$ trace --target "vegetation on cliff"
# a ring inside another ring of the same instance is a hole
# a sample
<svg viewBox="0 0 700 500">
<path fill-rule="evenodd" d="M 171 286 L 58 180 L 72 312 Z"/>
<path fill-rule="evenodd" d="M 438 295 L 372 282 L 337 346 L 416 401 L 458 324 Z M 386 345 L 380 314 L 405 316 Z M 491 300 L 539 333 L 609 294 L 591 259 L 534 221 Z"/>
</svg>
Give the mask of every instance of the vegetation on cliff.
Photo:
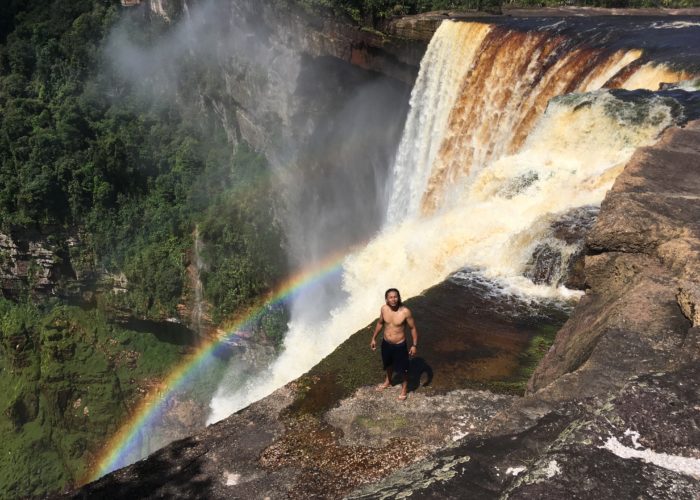
<svg viewBox="0 0 700 500">
<path fill-rule="evenodd" d="M 135 332 L 109 324 L 104 314 L 97 310 L 85 311 L 75 307 L 53 304 L 42 306 L 14 303 L 0 298 L 0 406 L 4 414 L 0 421 L 0 436 L 4 451 L 0 459 L 2 478 L 0 482 L 0 497 L 23 497 L 29 495 L 41 495 L 72 484 L 85 474 L 87 465 L 99 450 L 101 438 L 114 432 L 131 407 L 148 391 L 152 390 L 167 373 L 169 367 L 181 357 L 188 346 L 160 341 L 153 333 Z"/>
<path fill-rule="evenodd" d="M 261 157 L 241 143 L 234 153 L 219 122 L 190 114 L 173 101 L 152 99 L 138 92 L 105 61 L 109 56 L 102 50 L 104 37 L 121 16 L 114 2 L 87 0 L 66 3 L 35 0 L 25 3 L 15 2 L 4 7 L 11 16 L 0 28 L 0 89 L 0 225 L 6 231 L 29 226 L 79 227 L 87 231 L 88 252 L 107 270 L 125 272 L 129 285 L 120 305 L 140 316 L 165 317 L 174 313 L 183 293 L 188 250 L 192 247 L 194 226 L 202 224 L 204 240 L 215 248 L 207 253 L 211 270 L 226 270 L 227 291 L 214 271 L 205 282 L 205 294 L 215 304 L 217 316 L 224 316 L 270 287 L 284 269 L 280 230 L 273 219 L 270 185 L 265 182 L 267 167 Z M 146 42 L 164 28 L 134 16 L 124 22 Z M 255 191 L 245 191 L 254 179 Z"/>
<path fill-rule="evenodd" d="M 295 0 L 309 10 L 329 10 L 338 15 L 346 16 L 356 22 L 366 24 L 373 24 L 379 20 L 399 16 L 408 15 L 444 9 L 463 10 L 489 10 L 498 9 L 501 4 L 501 0 L 411 0 L 398 2 L 393 0 Z"/>
<path fill-rule="evenodd" d="M 439 10 L 472 10 L 498 13 L 505 8 L 540 7 L 565 7 L 578 6 L 612 8 L 632 8 L 655 7 L 671 8 L 694 7 L 700 5 L 697 0 L 406 0 L 402 1 L 388 0 L 295 0 L 310 10 L 329 10 L 335 14 L 347 17 L 358 23 L 373 25 L 380 20 L 398 16 L 410 15 Z"/>
<path fill-rule="evenodd" d="M 111 67 L 105 41 L 117 22 L 145 45 L 169 27 L 126 12 L 113 0 L 30 0 L 2 2 L 0 6 L 0 233 L 21 235 L 29 231 L 51 243 L 71 234 L 80 234 L 79 247 L 71 248 L 67 267 L 79 272 L 88 269 L 127 277 L 124 293 L 104 293 L 97 300 L 98 309 L 85 310 L 31 294 L 31 282 L 15 303 L 0 298 L 0 435 L 5 452 L 0 459 L 0 496 L 21 497 L 55 491 L 80 479 L 100 446 L 141 399 L 188 351 L 193 339 L 181 337 L 185 327 L 155 330 L 155 322 L 134 331 L 116 325 L 110 314 L 159 320 L 178 315 L 178 306 L 186 297 L 196 227 L 203 242 L 201 277 L 204 296 L 212 305 L 213 320 L 218 321 L 266 293 L 285 271 L 281 232 L 273 214 L 273 195 L 266 160 L 243 142 L 233 147 L 220 123 L 204 110 L 187 109 L 175 99 L 152 99 Z M 196 96 L 199 84 L 213 88 L 219 83 L 202 73 L 181 82 L 181 91 Z M 279 337 L 285 312 L 276 310 L 261 320 L 266 333 Z"/>
</svg>

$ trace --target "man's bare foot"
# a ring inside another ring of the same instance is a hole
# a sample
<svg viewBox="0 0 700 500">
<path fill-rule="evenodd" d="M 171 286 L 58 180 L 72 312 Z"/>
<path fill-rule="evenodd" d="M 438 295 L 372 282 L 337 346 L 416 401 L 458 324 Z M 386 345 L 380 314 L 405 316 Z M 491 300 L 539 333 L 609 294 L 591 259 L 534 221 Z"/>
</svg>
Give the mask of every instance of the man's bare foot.
<svg viewBox="0 0 700 500">
<path fill-rule="evenodd" d="M 391 386 L 392 385 L 388 382 L 384 382 L 376 387 L 375 390 L 378 391 L 382 391 L 387 388 Z"/>
<path fill-rule="evenodd" d="M 403 401 L 407 399 L 407 394 L 400 394 L 397 399 L 399 401 Z"/>
</svg>

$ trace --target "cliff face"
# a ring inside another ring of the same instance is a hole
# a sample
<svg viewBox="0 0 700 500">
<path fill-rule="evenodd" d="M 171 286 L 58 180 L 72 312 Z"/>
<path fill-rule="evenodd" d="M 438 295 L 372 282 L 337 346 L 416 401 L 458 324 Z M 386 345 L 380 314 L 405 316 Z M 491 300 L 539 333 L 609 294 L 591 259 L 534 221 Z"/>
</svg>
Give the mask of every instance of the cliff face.
<svg viewBox="0 0 700 500">
<path fill-rule="evenodd" d="M 2 295 L 17 296 L 25 289 L 31 289 L 36 292 L 52 293 L 54 291 L 58 257 L 55 252 L 34 241 L 18 244 L 10 235 L 0 234 L 0 278 L 2 282 Z"/>
<path fill-rule="evenodd" d="M 202 85 L 180 99 L 189 102 L 197 101 L 203 109 L 212 111 L 226 130 L 231 144 L 244 141 L 267 156 L 282 194 L 278 210 L 284 226 L 293 267 L 310 264 L 305 259 L 310 255 L 327 255 L 366 239 L 377 229 L 381 214 L 381 188 L 385 183 L 407 111 L 410 89 L 427 43 L 424 33 L 414 39 L 379 34 L 330 18 L 308 13 L 293 2 L 281 2 L 244 0 L 219 4 L 214 12 L 203 11 L 206 22 L 199 26 L 192 6 L 192 19 L 183 14 L 178 21 L 186 28 L 189 21 L 199 37 L 214 29 L 215 42 L 205 42 L 203 55 L 212 61 L 216 82 L 213 88 Z"/>
<path fill-rule="evenodd" d="M 45 296 L 50 295 L 75 298 L 90 299 L 91 293 L 96 287 L 104 291 L 118 288 L 118 278 L 97 270 L 93 258 L 83 240 L 83 235 L 69 233 L 62 230 L 46 229 L 50 236 L 35 230 L 25 230 L 0 233 L 0 291 L 3 297 L 17 298 L 25 294 L 36 296 Z"/>
<path fill-rule="evenodd" d="M 280 135 L 288 139 L 293 134 L 304 136 L 294 118 L 301 114 L 314 116 L 304 99 L 304 75 L 316 74 L 318 84 L 333 80 L 333 76 L 354 80 L 366 78 L 365 70 L 411 86 L 416 76 L 421 57 L 437 24 L 431 19 L 418 19 L 397 29 L 386 30 L 390 35 L 371 31 L 334 18 L 309 12 L 295 2 L 238 0 L 227 4 L 215 13 L 224 26 L 219 25 L 222 43 L 212 47 L 221 70 L 225 73 L 226 85 L 223 95 L 200 94 L 204 105 L 212 104 L 232 137 L 246 140 L 258 150 L 269 151 L 271 142 L 278 141 Z M 187 23 L 190 10 L 194 11 L 201 5 L 194 1 L 189 10 L 183 10 L 185 3 L 152 0 L 147 3 L 151 11 L 170 22 L 174 18 L 181 23 Z M 344 99 L 331 86 L 316 93 L 314 107 L 327 108 L 327 103 Z M 328 58 L 345 63 L 362 71 L 353 71 L 344 66 L 342 75 L 338 75 L 338 67 L 325 63 Z M 306 124 L 307 132 L 313 129 Z"/>
</svg>

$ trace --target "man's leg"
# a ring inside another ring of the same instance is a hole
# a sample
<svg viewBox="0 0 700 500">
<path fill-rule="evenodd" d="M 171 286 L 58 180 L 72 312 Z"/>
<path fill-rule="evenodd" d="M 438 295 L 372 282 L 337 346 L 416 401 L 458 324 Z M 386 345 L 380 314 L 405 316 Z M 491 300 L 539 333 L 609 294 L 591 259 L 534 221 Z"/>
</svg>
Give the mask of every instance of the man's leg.
<svg viewBox="0 0 700 500">
<path fill-rule="evenodd" d="M 391 382 L 393 374 L 393 368 L 394 367 L 390 366 L 386 368 L 386 374 L 385 381 L 376 389 L 381 390 L 382 390 L 391 386 Z"/>
<path fill-rule="evenodd" d="M 408 381 L 408 373 L 406 372 L 403 377 L 402 388 L 401 392 L 398 398 L 399 400 L 403 400 L 406 399 L 407 395 Z"/>
<path fill-rule="evenodd" d="M 391 384 L 393 373 L 393 356 L 390 347 L 385 340 L 382 340 L 381 349 L 381 353 L 383 365 L 386 371 L 386 377 L 384 382 L 377 387 L 377 390 L 382 390 L 387 388 L 391 386 Z"/>
<path fill-rule="evenodd" d="M 408 352 L 406 349 L 405 343 L 400 350 L 397 350 L 397 355 L 395 359 L 395 366 L 397 370 L 403 376 L 401 393 L 398 397 L 398 401 L 404 401 L 407 397 L 408 382 L 409 360 Z"/>
</svg>

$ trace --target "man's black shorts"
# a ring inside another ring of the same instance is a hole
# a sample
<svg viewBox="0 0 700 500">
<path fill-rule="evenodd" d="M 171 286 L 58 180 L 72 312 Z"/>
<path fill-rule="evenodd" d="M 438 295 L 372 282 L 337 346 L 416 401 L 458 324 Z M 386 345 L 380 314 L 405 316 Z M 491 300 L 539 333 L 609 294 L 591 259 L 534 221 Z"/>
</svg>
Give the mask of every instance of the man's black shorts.
<svg viewBox="0 0 700 500">
<path fill-rule="evenodd" d="M 382 339 L 381 352 L 384 369 L 386 369 L 390 366 L 393 366 L 394 372 L 403 373 L 407 373 L 409 368 L 409 358 L 406 340 L 398 344 L 392 344 Z"/>
</svg>

